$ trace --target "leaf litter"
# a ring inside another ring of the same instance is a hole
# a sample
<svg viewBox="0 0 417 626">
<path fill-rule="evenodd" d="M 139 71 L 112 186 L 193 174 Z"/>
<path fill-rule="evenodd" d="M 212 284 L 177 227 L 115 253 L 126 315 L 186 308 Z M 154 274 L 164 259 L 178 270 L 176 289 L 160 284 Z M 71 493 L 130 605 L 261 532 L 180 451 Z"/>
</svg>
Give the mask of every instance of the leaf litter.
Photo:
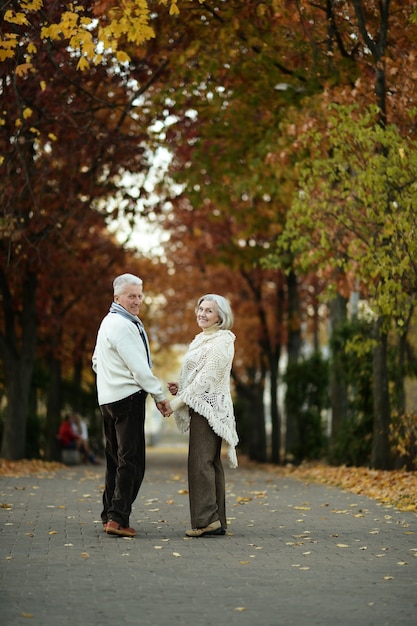
<svg viewBox="0 0 417 626">
<path fill-rule="evenodd" d="M 284 467 L 271 464 L 259 464 L 243 458 L 239 464 L 244 467 L 262 469 L 281 477 L 293 477 L 300 480 L 335 486 L 356 494 L 366 496 L 385 504 L 392 505 L 403 511 L 417 512 L 417 472 L 401 470 L 375 470 L 364 467 L 330 466 L 323 463 L 308 463 L 297 466 L 288 465 Z"/>
</svg>

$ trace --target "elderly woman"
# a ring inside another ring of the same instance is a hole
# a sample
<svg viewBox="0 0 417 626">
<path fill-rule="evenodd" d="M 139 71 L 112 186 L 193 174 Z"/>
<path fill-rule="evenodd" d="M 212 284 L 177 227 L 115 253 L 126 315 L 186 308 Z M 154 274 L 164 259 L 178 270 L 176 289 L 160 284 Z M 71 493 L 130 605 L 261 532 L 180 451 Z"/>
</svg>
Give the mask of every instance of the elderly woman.
<svg viewBox="0 0 417 626">
<path fill-rule="evenodd" d="M 234 352 L 235 335 L 229 330 L 233 324 L 233 316 L 229 303 L 224 297 L 214 294 L 207 294 L 199 298 L 195 311 L 198 325 L 202 330 L 191 343 L 184 359 L 178 383 L 174 382 L 168 383 L 168 388 L 175 397 L 170 403 L 177 425 L 182 432 L 189 432 L 188 476 L 191 528 L 184 533 L 190 537 L 201 537 L 211 535 L 224 535 L 226 531 L 225 481 L 221 455 L 222 439 L 228 443 L 228 457 L 231 468 L 237 467 L 236 447 L 238 442 L 230 388 L 230 375 Z"/>
</svg>

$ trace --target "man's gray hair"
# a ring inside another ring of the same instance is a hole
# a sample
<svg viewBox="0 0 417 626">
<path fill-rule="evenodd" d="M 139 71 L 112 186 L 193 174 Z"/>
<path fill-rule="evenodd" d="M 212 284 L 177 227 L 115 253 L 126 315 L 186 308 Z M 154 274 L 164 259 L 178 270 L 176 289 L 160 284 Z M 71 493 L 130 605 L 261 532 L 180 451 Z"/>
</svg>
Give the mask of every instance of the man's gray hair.
<svg viewBox="0 0 417 626">
<path fill-rule="evenodd" d="M 125 285 L 139 285 L 139 286 L 143 285 L 142 279 L 134 275 L 129 273 L 125 273 L 116 277 L 113 282 L 114 296 L 120 296 L 124 291 Z"/>
<path fill-rule="evenodd" d="M 202 302 L 207 300 L 214 302 L 216 306 L 217 312 L 220 318 L 218 325 L 220 329 L 231 329 L 234 323 L 234 319 L 230 304 L 228 300 L 224 297 L 220 295 L 214 294 L 207 294 L 200 297 L 197 304 L 195 311 L 197 312 L 198 308 Z"/>
</svg>

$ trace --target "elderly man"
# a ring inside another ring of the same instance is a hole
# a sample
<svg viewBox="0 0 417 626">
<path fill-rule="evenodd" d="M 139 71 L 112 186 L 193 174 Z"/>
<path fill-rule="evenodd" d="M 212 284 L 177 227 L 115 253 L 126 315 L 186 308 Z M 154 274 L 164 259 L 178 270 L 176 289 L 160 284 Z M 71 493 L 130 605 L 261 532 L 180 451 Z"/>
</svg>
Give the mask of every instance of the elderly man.
<svg viewBox="0 0 417 626">
<path fill-rule="evenodd" d="M 169 402 L 165 398 L 160 382 L 153 374 L 148 340 L 142 323 L 138 316 L 143 299 L 143 284 L 140 278 L 131 274 L 122 274 L 113 281 L 114 299 L 109 312 L 101 323 L 92 360 L 92 366 L 97 376 L 98 401 L 104 422 L 106 466 L 105 488 L 103 494 L 103 510 L 101 516 L 104 529 L 108 534 L 134 538 L 136 531 L 128 525 L 132 506 L 138 494 L 145 472 L 145 439 L 144 432 L 146 394 L 151 395 L 162 415 L 169 416 L 172 412 Z"/>
</svg>

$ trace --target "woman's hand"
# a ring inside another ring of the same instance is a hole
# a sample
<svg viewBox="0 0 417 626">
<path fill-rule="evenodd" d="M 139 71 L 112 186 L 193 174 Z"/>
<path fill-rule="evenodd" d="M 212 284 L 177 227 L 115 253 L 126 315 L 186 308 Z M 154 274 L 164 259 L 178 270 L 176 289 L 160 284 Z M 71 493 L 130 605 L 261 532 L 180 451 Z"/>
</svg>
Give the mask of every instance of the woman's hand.
<svg viewBox="0 0 417 626">
<path fill-rule="evenodd" d="M 176 382 L 168 382 L 167 387 L 171 394 L 175 396 L 177 394 L 178 390 L 178 383 Z"/>
</svg>

